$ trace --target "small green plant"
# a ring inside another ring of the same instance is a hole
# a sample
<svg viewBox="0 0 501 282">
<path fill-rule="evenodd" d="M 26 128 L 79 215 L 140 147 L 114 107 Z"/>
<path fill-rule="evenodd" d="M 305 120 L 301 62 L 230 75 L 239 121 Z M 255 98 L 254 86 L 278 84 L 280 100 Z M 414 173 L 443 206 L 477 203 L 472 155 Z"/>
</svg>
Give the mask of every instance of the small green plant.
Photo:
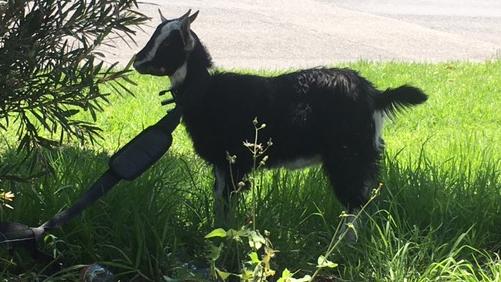
<svg viewBox="0 0 501 282">
<path fill-rule="evenodd" d="M 269 238 L 270 233 L 265 230 L 264 237 L 256 227 L 256 218 L 257 202 L 253 201 L 250 217 L 251 218 L 251 225 L 246 225 L 237 230 L 233 229 L 225 230 L 221 228 L 216 229 L 205 236 L 206 239 L 221 238 L 226 239 L 218 245 L 210 244 L 209 258 L 210 260 L 210 271 L 212 279 L 221 279 L 225 281 L 231 276 L 239 277 L 241 281 L 267 281 L 268 277 L 274 276 L 275 272 L 271 267 L 270 263 L 276 252 L 273 247 Z M 243 146 L 247 147 L 252 156 L 253 164 L 253 170 L 251 174 L 244 179 L 231 179 L 236 192 L 247 186 L 252 187 L 253 199 L 256 199 L 257 187 L 261 186 L 256 170 L 265 165 L 268 158 L 265 154 L 269 147 L 273 145 L 271 139 L 267 140 L 266 145 L 258 142 L 259 138 L 259 131 L 265 128 L 266 124 L 259 124 L 258 119 L 256 118 L 252 121 L 254 128 L 254 140 L 250 142 L 246 140 L 243 142 Z M 239 273 L 233 273 L 222 270 L 218 268 L 216 263 L 221 257 L 223 249 L 225 243 L 230 244 L 234 241 L 236 248 L 236 252 L 239 253 L 239 249 L 245 240 L 248 242 L 245 253 L 246 260 L 239 258 Z M 232 169 L 232 165 L 237 161 L 237 157 L 227 152 L 227 158 L 229 165 L 230 173 L 233 177 Z"/>
<path fill-rule="evenodd" d="M 243 146 L 247 147 L 252 155 L 253 165 L 253 169 L 250 175 L 247 180 L 249 183 L 251 188 L 253 199 L 256 199 L 256 194 L 260 192 L 260 188 L 262 187 L 262 183 L 258 180 L 260 179 L 257 174 L 257 169 L 258 169 L 266 165 L 266 161 L 268 160 L 268 156 L 265 154 L 269 147 L 273 145 L 271 138 L 267 141 L 266 146 L 258 142 L 259 135 L 259 131 L 266 127 L 266 123 L 259 124 L 257 117 L 253 119 L 254 133 L 254 139 L 252 143 L 247 140 L 243 142 Z M 253 201 L 251 217 L 252 217 L 253 230 L 256 230 L 256 221 L 257 201 Z"/>
<path fill-rule="evenodd" d="M 270 238 L 270 233 L 265 230 L 263 236 L 258 229 L 254 229 L 247 226 L 242 226 L 239 230 L 231 229 L 226 230 L 221 228 L 215 229 L 205 236 L 206 239 L 213 239 L 218 238 L 225 239 L 217 245 L 210 243 L 210 250 L 208 256 L 210 260 L 210 276 L 215 280 L 219 279 L 225 281 L 231 276 L 237 277 L 242 281 L 256 281 L 263 282 L 275 276 L 276 272 L 272 267 L 271 261 L 279 251 L 273 248 Z M 353 222 L 357 220 L 364 212 L 369 203 L 373 201 L 379 194 L 382 184 L 380 184 L 378 188 L 374 190 L 368 202 L 355 214 L 348 214 L 343 212 L 340 216 L 341 220 L 337 227 L 335 232 L 327 249 L 324 254 L 318 257 L 316 263 L 316 269 L 312 276 L 306 275 L 301 278 L 294 278 L 295 273 L 291 273 L 286 267 L 282 272 L 279 282 L 294 282 L 313 281 L 323 270 L 337 268 L 338 264 L 329 260 L 329 258 L 346 236 L 351 232 L 356 232 L 356 228 Z M 233 241 L 239 246 L 244 246 L 246 241 L 247 243 L 244 259 L 242 258 L 240 262 L 241 267 L 239 273 L 232 273 L 222 270 L 217 266 L 217 262 L 222 256 L 223 249 L 225 244 L 230 245 Z"/>
<path fill-rule="evenodd" d="M 239 244 L 244 244 L 245 240 L 248 245 L 246 253 L 246 260 L 242 259 L 241 272 L 237 274 L 224 271 L 217 267 L 217 261 L 220 259 L 223 248 L 224 241 L 217 246 L 213 244 L 210 245 L 209 260 L 210 258 L 210 274 L 212 279 L 216 280 L 220 279 L 225 281 L 231 276 L 239 277 L 241 281 L 268 281 L 267 279 L 275 275 L 275 271 L 271 266 L 271 260 L 275 255 L 276 251 L 273 247 L 269 238 L 269 232 L 265 231 L 264 236 L 257 230 L 253 230 L 248 227 L 243 227 L 238 230 L 232 229 L 226 230 L 219 228 L 214 230 L 205 236 L 205 239 L 222 238 L 229 242 L 233 241 Z"/>
</svg>

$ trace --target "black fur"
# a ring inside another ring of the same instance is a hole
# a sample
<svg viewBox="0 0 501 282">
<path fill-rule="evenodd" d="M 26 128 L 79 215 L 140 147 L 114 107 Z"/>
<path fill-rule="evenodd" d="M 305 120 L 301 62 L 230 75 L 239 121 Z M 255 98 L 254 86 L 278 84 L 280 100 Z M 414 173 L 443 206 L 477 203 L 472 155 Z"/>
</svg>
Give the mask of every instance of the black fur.
<svg viewBox="0 0 501 282">
<path fill-rule="evenodd" d="M 397 109 L 422 103 L 428 97 L 417 88 L 406 86 L 387 90 L 383 93 L 374 88 L 372 84 L 353 70 L 334 68 L 318 68 L 302 70 L 272 77 L 212 71 L 210 56 L 196 35 L 191 31 L 196 47 L 187 57 L 187 75 L 178 90 L 178 102 L 183 108 L 183 121 L 192 139 L 196 152 L 205 160 L 214 166 L 217 177 L 215 186 L 224 181 L 225 196 L 233 189 L 231 179 L 238 181 L 253 168 L 252 156 L 242 142 L 246 140 L 252 141 L 254 137 L 253 119 L 257 117 L 260 123 L 265 123 L 266 127 L 259 132 L 259 143 L 265 144 L 271 137 L 273 144 L 266 153 L 270 157 L 266 166 L 273 167 L 299 159 L 310 159 L 318 155 L 339 199 L 348 209 L 357 208 L 366 203 L 369 190 L 375 186 L 382 149 L 377 141 L 374 116 L 375 111 L 390 113 Z M 162 53 L 153 63 L 170 70 L 181 68 L 182 63 L 169 59 L 169 54 Z M 232 167 L 233 175 L 229 175 L 229 164 L 226 157 L 227 152 L 238 157 Z M 144 70 L 152 67 L 136 68 L 143 73 L 156 74 Z"/>
<path fill-rule="evenodd" d="M 427 96 L 419 89 L 411 86 L 404 85 L 394 89 L 388 89 L 383 92 L 382 95 L 378 95 L 374 98 L 376 98 L 375 105 L 376 110 L 382 110 L 388 115 L 392 116 L 395 112 L 399 110 L 410 106 L 417 105 L 423 103 L 427 100 Z"/>
</svg>

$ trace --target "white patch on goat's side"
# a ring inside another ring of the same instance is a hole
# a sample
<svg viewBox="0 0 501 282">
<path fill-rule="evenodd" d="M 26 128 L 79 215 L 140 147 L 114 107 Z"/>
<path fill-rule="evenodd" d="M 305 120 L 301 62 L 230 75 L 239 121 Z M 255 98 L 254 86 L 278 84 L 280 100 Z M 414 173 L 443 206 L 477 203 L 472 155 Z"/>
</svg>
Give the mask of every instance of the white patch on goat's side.
<svg viewBox="0 0 501 282">
<path fill-rule="evenodd" d="M 320 155 L 315 155 L 315 156 L 308 158 L 298 158 L 291 161 L 286 161 L 275 166 L 279 167 L 283 167 L 289 169 L 298 169 L 310 166 L 316 164 L 318 164 L 321 160 L 321 159 Z"/>
<path fill-rule="evenodd" d="M 170 76 L 169 77 L 171 84 L 172 87 L 174 88 L 182 84 L 184 81 L 186 77 L 187 71 L 187 62 L 184 62 L 182 66 L 179 68 Z"/>
<path fill-rule="evenodd" d="M 381 136 L 383 128 L 384 120 L 384 112 L 382 111 L 375 111 L 373 115 L 374 124 L 375 128 L 374 143 L 375 148 L 379 149 L 382 146 L 381 141 Z"/>
</svg>

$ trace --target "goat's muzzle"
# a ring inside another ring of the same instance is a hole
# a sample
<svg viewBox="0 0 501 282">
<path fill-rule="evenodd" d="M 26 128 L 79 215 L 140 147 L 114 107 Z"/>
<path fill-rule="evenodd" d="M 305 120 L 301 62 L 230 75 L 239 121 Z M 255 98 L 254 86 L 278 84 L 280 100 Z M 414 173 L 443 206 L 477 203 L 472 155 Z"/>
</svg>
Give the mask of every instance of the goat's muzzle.
<svg viewBox="0 0 501 282">
<path fill-rule="evenodd" d="M 163 67 L 159 67 L 155 66 L 148 62 L 142 62 L 144 63 L 139 62 L 136 60 L 133 65 L 134 69 L 141 74 L 147 74 L 157 76 L 164 76 L 168 75 L 165 68 Z"/>
</svg>

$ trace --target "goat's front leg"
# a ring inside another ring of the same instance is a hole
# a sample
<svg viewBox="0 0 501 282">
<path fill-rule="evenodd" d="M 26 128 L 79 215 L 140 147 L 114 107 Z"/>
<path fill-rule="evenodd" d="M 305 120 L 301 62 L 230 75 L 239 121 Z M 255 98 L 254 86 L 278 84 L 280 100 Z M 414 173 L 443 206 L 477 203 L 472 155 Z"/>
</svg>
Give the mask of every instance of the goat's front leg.
<svg viewBox="0 0 501 282">
<path fill-rule="evenodd" d="M 214 187 L 214 197 L 215 201 L 214 205 L 215 215 L 215 225 L 221 227 L 227 227 L 230 223 L 230 211 L 238 205 L 239 193 L 238 193 L 240 189 L 245 189 L 245 186 L 239 188 L 237 183 L 241 182 L 246 174 L 242 172 L 243 170 L 236 169 L 232 170 L 228 167 L 214 166 L 214 176 L 215 180 Z"/>
<path fill-rule="evenodd" d="M 234 167 L 231 169 L 227 166 L 216 166 L 215 164 L 214 169 L 215 184 L 214 182 L 214 197 L 215 201 L 214 205 L 215 215 L 215 222 L 216 226 L 228 227 L 230 217 L 229 216 L 230 211 L 238 205 L 239 195 L 238 191 L 249 188 L 248 181 L 243 180 L 247 174 L 249 170 L 243 169 L 240 167 Z M 239 183 L 247 183 L 247 185 L 239 186 Z"/>
<path fill-rule="evenodd" d="M 215 180 L 214 185 L 214 199 L 215 221 L 215 226 L 225 226 L 226 224 L 227 210 L 226 206 L 228 205 L 228 194 L 227 187 L 228 183 L 227 182 L 229 172 L 224 169 L 220 167 L 214 166 L 213 171 L 214 169 L 214 176 Z"/>
</svg>

